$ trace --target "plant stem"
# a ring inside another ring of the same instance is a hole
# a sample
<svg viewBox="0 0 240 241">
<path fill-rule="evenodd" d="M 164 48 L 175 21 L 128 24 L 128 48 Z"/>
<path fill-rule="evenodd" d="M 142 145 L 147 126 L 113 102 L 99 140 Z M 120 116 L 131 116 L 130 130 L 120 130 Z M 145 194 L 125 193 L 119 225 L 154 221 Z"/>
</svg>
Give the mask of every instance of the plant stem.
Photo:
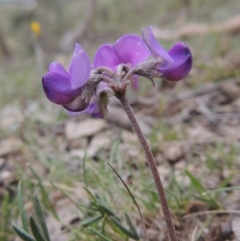
<svg viewBox="0 0 240 241">
<path fill-rule="evenodd" d="M 169 236 L 171 241 L 178 241 L 173 223 L 164 190 L 158 171 L 153 155 L 144 135 L 141 130 L 138 124 L 131 107 L 128 102 L 125 96 L 126 95 L 120 95 L 116 96 L 120 101 L 128 117 L 137 136 L 144 150 L 151 172 L 153 176 L 161 203 L 168 230 Z"/>
</svg>

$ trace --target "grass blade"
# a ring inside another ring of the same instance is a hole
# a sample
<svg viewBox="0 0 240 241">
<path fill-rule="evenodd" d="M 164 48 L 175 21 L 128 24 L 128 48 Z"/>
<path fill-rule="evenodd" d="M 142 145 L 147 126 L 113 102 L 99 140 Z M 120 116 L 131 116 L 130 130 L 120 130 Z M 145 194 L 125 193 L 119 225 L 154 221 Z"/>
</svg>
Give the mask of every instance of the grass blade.
<svg viewBox="0 0 240 241">
<path fill-rule="evenodd" d="M 17 226 L 15 225 L 17 224 L 12 223 L 12 226 L 15 231 L 20 238 L 25 241 L 36 241 L 31 235 L 24 230 L 20 228 Z"/>
<path fill-rule="evenodd" d="M 18 193 L 18 204 L 20 212 L 21 219 L 22 223 L 23 231 L 24 229 L 27 233 L 29 231 L 28 226 L 28 222 L 26 212 L 24 208 L 24 204 L 23 200 L 22 189 L 21 182 L 19 182 L 17 191 Z"/>
<path fill-rule="evenodd" d="M 129 230 L 124 226 L 114 217 L 110 217 L 110 220 L 114 223 L 116 227 L 120 230 L 126 235 L 129 237 L 134 239 L 135 240 L 139 240 L 139 238 L 138 234 L 136 235 Z"/>
<path fill-rule="evenodd" d="M 126 213 L 125 212 L 125 217 L 129 227 L 132 233 L 137 237 L 138 237 L 139 240 L 139 236 L 135 228 L 135 227 L 132 222 L 128 214 Z"/>
<path fill-rule="evenodd" d="M 95 197 L 91 192 L 90 190 L 85 187 L 82 188 L 89 194 L 89 195 L 93 200 L 95 204 L 97 201 Z"/>
<path fill-rule="evenodd" d="M 33 236 L 35 237 L 36 241 L 47 241 L 47 240 L 43 233 L 41 228 L 38 225 L 36 221 L 33 217 L 30 217 L 30 225 Z"/>
<path fill-rule="evenodd" d="M 110 209 L 104 204 L 103 203 L 99 203 L 96 205 L 100 208 L 98 209 L 102 211 L 101 212 L 105 213 L 110 216 L 115 216 L 114 212 Z"/>
<path fill-rule="evenodd" d="M 186 170 L 185 172 L 186 174 L 189 178 L 193 187 L 195 188 L 198 193 L 202 195 L 202 193 L 206 191 L 206 190 L 197 178 L 194 177 L 190 172 Z"/>
<path fill-rule="evenodd" d="M 85 227 L 86 227 L 95 222 L 101 219 L 103 216 L 102 214 L 98 214 L 100 215 L 96 215 L 96 216 L 84 219 L 80 224 L 80 226 Z"/>
<path fill-rule="evenodd" d="M 50 241 L 50 238 L 48 230 L 45 219 L 41 206 L 41 205 L 38 198 L 37 199 L 37 195 L 33 195 L 32 200 L 33 200 L 33 204 L 36 216 L 41 229 L 42 229 L 42 230 L 47 241 Z"/>
<path fill-rule="evenodd" d="M 41 193 L 46 206 L 51 210 L 54 216 L 58 221 L 59 219 L 59 218 L 56 212 L 55 211 L 54 207 L 51 202 L 48 196 L 48 194 L 45 189 L 43 185 L 41 180 L 33 168 L 29 165 L 30 168 L 34 176 L 38 181 Z"/>
<path fill-rule="evenodd" d="M 94 229 L 91 227 L 89 227 L 89 230 L 93 233 L 99 236 L 102 240 L 107 241 L 113 241 L 98 231 Z"/>
</svg>

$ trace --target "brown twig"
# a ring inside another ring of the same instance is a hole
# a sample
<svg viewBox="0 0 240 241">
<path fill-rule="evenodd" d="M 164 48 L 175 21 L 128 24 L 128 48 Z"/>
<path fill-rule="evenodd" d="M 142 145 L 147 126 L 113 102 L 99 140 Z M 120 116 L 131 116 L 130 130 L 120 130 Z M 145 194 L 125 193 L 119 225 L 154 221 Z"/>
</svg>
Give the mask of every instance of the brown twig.
<svg viewBox="0 0 240 241">
<path fill-rule="evenodd" d="M 131 107 L 128 102 L 124 95 L 119 95 L 117 96 L 116 96 L 120 101 L 128 117 L 137 136 L 144 150 L 151 172 L 153 176 L 161 203 L 163 212 L 167 225 L 169 236 L 171 241 L 176 241 L 178 240 L 176 234 L 170 211 L 168 205 L 164 190 L 158 171 L 153 155 L 144 135 L 141 130 L 138 124 Z"/>
</svg>

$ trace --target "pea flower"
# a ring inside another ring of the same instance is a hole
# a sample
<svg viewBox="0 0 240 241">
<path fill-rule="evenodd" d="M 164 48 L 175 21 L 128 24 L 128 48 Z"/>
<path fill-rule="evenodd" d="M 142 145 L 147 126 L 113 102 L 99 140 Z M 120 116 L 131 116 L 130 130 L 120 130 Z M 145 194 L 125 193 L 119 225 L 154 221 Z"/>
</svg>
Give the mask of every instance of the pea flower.
<svg viewBox="0 0 240 241">
<path fill-rule="evenodd" d="M 152 31 L 152 27 L 151 26 L 147 27 L 149 28 L 143 29 L 142 34 L 143 39 L 148 48 L 152 54 L 153 57 L 157 59 L 159 57 L 163 58 L 163 63 L 157 67 L 158 69 L 162 74 L 162 76 L 168 80 L 173 81 L 178 81 L 185 77 L 190 71 L 192 67 L 192 55 L 190 50 L 188 46 L 183 43 L 177 43 L 168 51 L 165 50 L 158 42 L 154 36 Z"/>
<path fill-rule="evenodd" d="M 61 105 L 66 109 L 73 112 L 83 110 L 89 106 L 81 96 L 82 90 L 83 85 L 87 83 L 90 73 L 91 67 L 89 57 L 79 44 L 76 45 L 68 71 L 66 71 L 60 63 L 56 62 L 52 62 L 49 66 L 49 71 L 43 76 L 42 81 L 43 88 L 46 95 L 49 100 L 54 103 Z"/>
<path fill-rule="evenodd" d="M 146 60 L 150 55 L 150 54 L 144 43 L 143 39 L 136 35 L 130 34 L 123 36 L 116 41 L 113 45 L 109 44 L 105 44 L 100 47 L 99 48 L 96 53 L 93 66 L 96 68 L 103 66 L 108 67 L 114 72 L 116 72 L 116 69 L 118 65 L 123 64 L 130 64 L 132 68 L 133 67 L 142 62 Z M 135 82 L 133 83 L 135 88 L 137 88 L 137 79 L 135 75 L 133 81 Z"/>
<path fill-rule="evenodd" d="M 139 36 L 131 34 L 123 36 L 116 41 L 113 45 L 109 44 L 105 44 L 99 47 L 95 55 L 94 60 L 93 68 L 96 69 L 100 67 L 106 67 L 110 68 L 115 73 L 118 65 L 123 64 L 129 64 L 133 67 L 142 62 L 146 60 L 150 55 L 143 41 Z M 103 108 L 98 104 L 102 102 L 98 100 L 105 94 L 107 96 L 110 90 L 109 86 L 104 82 L 100 82 L 97 87 L 96 92 L 96 96 L 92 97 L 90 102 L 86 108 L 86 109 L 78 111 L 69 111 L 69 115 L 77 115 L 81 114 L 86 113 L 90 114 L 95 117 L 102 118 L 103 116 Z M 133 77 L 134 88 L 137 88 L 137 76 Z"/>
<path fill-rule="evenodd" d="M 102 106 L 99 104 L 103 102 L 99 99 L 104 96 L 103 95 L 107 96 L 109 92 L 110 88 L 109 88 L 107 83 L 103 82 L 100 82 L 97 87 L 96 92 L 94 97 L 93 95 L 89 103 L 86 108 L 86 109 L 79 111 L 68 111 L 69 114 L 73 116 L 81 114 L 89 114 L 94 117 L 97 118 L 103 118 L 104 113 L 103 112 L 105 109 L 105 105 L 102 109 Z"/>
</svg>

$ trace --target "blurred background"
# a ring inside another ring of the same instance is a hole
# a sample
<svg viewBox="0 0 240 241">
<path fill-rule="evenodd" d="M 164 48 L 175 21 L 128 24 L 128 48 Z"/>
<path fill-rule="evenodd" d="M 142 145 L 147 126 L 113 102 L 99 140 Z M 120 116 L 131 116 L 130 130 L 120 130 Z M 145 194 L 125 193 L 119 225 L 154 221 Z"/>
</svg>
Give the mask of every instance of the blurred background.
<svg viewBox="0 0 240 241">
<path fill-rule="evenodd" d="M 166 240 L 166 231 L 150 175 L 146 166 L 144 155 L 119 104 L 114 102 L 109 107 L 109 114 L 106 120 L 93 120 L 90 116 L 69 117 L 62 108 L 47 101 L 42 90 L 41 78 L 47 71 L 50 62 L 58 61 L 67 68 L 76 42 L 80 43 L 92 60 L 98 47 L 105 43 L 114 43 L 122 34 L 131 33 L 141 35 L 142 28 L 152 25 L 156 36 L 164 48 L 168 49 L 176 42 L 180 41 L 189 45 L 193 55 L 194 64 L 191 72 L 184 80 L 174 85 L 161 80 L 156 80 L 157 89 L 146 80 L 141 78 L 139 90 L 128 93 L 131 104 L 150 143 L 166 188 L 177 195 L 167 195 L 175 217 L 175 222 L 180 240 L 190 240 L 197 225 L 198 229 L 195 240 L 221 241 L 228 240 L 240 240 L 239 221 L 236 216 L 229 214 L 185 218 L 185 215 L 201 211 L 239 209 L 239 192 L 220 189 L 240 186 L 239 172 L 240 164 L 239 142 L 240 138 L 240 5 L 239 0 L 224 1 L 220 0 L 205 1 L 201 0 L 120 0 L 11 0 L 0 0 L 0 172 L 0 217 L 6 217 L 0 221 L 0 240 L 17 240 L 9 223 L 18 220 L 18 209 L 16 199 L 16 186 L 19 180 L 23 181 L 27 211 L 31 214 L 30 196 L 39 189 L 39 184 L 27 166 L 27 162 L 37 170 L 39 177 L 45 180 L 44 184 L 51 200 L 60 216 L 65 216 L 64 221 L 58 222 L 51 217 L 51 213 L 45 205 L 52 240 L 67 240 L 69 230 L 61 229 L 63 223 L 70 225 L 73 218 L 85 216 L 82 212 L 78 214 L 66 196 L 62 194 L 60 186 L 79 202 L 88 203 L 88 198 L 84 191 L 83 162 L 84 152 L 87 151 L 86 169 L 90 188 L 104 196 L 104 200 L 120 215 L 126 211 L 131 214 L 137 227 L 141 229 L 139 218 L 134 206 L 129 204 L 130 198 L 107 165 L 107 161 L 111 163 L 132 189 L 134 194 L 139 198 L 150 240 Z M 70 240 L 98 240 L 90 232 L 79 230 L 81 239 Z M 205 192 L 217 189 L 221 191 L 206 196 Z M 109 231 L 109 237 L 116 237 L 114 233 Z M 123 240 L 121 235 L 113 240 Z M 50 183 L 59 184 L 58 189 Z M 90 131 L 82 133 L 83 128 Z M 122 198 L 116 201 L 119 194 Z"/>
</svg>

